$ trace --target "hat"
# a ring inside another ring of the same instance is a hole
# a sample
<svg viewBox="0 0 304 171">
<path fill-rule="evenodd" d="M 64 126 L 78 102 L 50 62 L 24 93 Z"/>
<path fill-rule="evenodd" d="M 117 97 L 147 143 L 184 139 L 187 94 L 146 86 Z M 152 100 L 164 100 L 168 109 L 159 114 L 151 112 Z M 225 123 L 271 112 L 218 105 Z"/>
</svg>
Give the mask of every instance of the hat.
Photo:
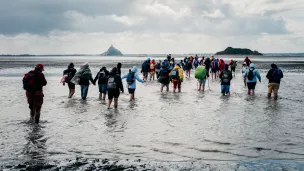
<svg viewBox="0 0 304 171">
<path fill-rule="evenodd" d="M 43 64 L 37 64 L 36 67 L 37 68 L 42 69 L 40 70 L 44 71 L 44 67 Z"/>
<path fill-rule="evenodd" d="M 136 68 L 138 67 L 134 66 L 131 71 L 134 73 L 136 73 L 138 69 Z"/>
<path fill-rule="evenodd" d="M 250 68 L 255 68 L 255 64 L 253 63 L 251 63 L 250 66 Z"/>
</svg>

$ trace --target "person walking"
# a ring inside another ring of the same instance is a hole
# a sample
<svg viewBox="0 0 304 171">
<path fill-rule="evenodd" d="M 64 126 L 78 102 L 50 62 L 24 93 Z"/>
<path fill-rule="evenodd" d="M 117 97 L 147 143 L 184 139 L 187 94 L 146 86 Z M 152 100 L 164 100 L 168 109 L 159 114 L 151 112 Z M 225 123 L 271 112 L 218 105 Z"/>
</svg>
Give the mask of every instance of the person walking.
<svg viewBox="0 0 304 171">
<path fill-rule="evenodd" d="M 229 69 L 229 68 L 228 64 L 225 64 L 225 66 L 224 70 L 220 73 L 219 77 L 221 80 L 221 92 L 223 96 L 228 95 L 230 95 L 230 84 L 233 77 L 232 78 L 232 73 Z"/>
<path fill-rule="evenodd" d="M 138 70 L 136 66 L 134 66 L 131 71 L 131 72 L 122 77 L 122 79 L 126 79 L 128 87 L 128 91 L 130 95 L 130 101 L 136 100 L 135 99 L 135 95 L 136 85 L 136 81 L 138 81 L 142 83 L 146 82 L 145 81 L 139 78 L 138 74 L 137 73 Z"/>
<path fill-rule="evenodd" d="M 191 61 L 189 58 L 189 61 L 188 59 L 185 67 L 186 71 L 186 77 L 190 78 L 191 71 L 193 68 L 193 66 Z"/>
<path fill-rule="evenodd" d="M 150 63 L 150 82 L 153 78 L 154 81 L 155 77 L 155 71 L 156 71 L 155 67 L 156 63 L 154 59 L 152 59 L 152 61 Z"/>
<path fill-rule="evenodd" d="M 266 76 L 266 77 L 269 81 L 268 88 L 268 98 L 271 98 L 272 91 L 274 95 L 274 99 L 277 100 L 278 98 L 278 91 L 280 87 L 280 83 L 282 78 L 283 78 L 283 74 L 282 70 L 278 68 L 276 64 L 271 64 L 271 68 L 268 72 Z"/>
<path fill-rule="evenodd" d="M 143 80 L 147 81 L 148 79 L 148 74 L 150 71 L 150 61 L 149 60 L 145 60 L 143 64 L 142 63 L 142 68 L 141 73 L 143 73 Z"/>
<path fill-rule="evenodd" d="M 99 100 L 101 100 L 105 101 L 107 92 L 107 79 L 108 81 L 109 72 L 104 65 L 96 75 L 94 79 L 94 81 L 95 85 L 97 80 L 98 80 L 99 96 Z"/>
<path fill-rule="evenodd" d="M 171 77 L 173 84 L 173 92 L 175 93 L 177 88 L 178 88 L 178 92 L 181 92 L 181 85 L 183 81 L 184 77 L 183 70 L 181 69 L 179 64 L 177 64 L 169 74 L 170 78 Z"/>
<path fill-rule="evenodd" d="M 235 78 L 235 72 L 237 65 L 237 61 L 232 59 L 231 59 L 229 63 L 229 64 L 231 71 L 234 75 Z"/>
<path fill-rule="evenodd" d="M 255 93 L 255 89 L 257 81 L 258 78 L 259 82 L 261 82 L 261 78 L 259 73 L 255 68 L 255 64 L 253 63 L 251 63 L 248 70 L 245 72 L 244 77 L 245 79 L 246 77 L 246 81 L 248 89 L 248 95 L 250 95 L 252 93 L 253 96 Z"/>
<path fill-rule="evenodd" d="M 120 94 L 120 90 L 123 94 L 124 92 L 124 90 L 122 82 L 121 77 L 117 74 L 118 70 L 116 67 L 114 67 L 109 74 L 108 81 L 108 108 L 109 110 L 114 97 L 114 108 L 117 109 L 118 105 L 118 99 Z"/>
<path fill-rule="evenodd" d="M 246 78 L 243 77 L 245 73 L 248 69 L 249 68 L 246 63 L 247 62 L 244 62 L 242 68 L 241 73 L 242 71 L 242 75 L 244 82 L 244 86 L 246 87 L 247 86 L 246 82 Z"/>
<path fill-rule="evenodd" d="M 44 66 L 41 64 L 37 64 L 34 70 L 31 71 L 25 74 L 23 78 L 23 87 L 26 92 L 27 101 L 29 105 L 30 111 L 30 120 L 36 122 L 34 123 L 39 123 L 43 101 L 44 96 L 43 91 L 43 86 L 47 86 L 47 82 L 43 73 L 42 73 L 44 70 Z"/>
<path fill-rule="evenodd" d="M 169 92 L 170 77 L 169 75 L 170 71 L 169 70 L 169 66 L 165 64 L 163 65 L 162 66 L 162 67 L 160 71 L 160 76 L 158 80 L 159 83 L 161 83 L 161 90 L 159 91 L 163 92 L 163 88 L 166 87 L 166 91 Z"/>
<path fill-rule="evenodd" d="M 74 67 L 74 65 L 75 64 L 71 63 L 69 64 L 67 69 L 63 71 L 63 76 L 66 76 L 65 81 L 63 83 L 64 86 L 66 82 L 68 85 L 69 90 L 69 94 L 68 98 L 72 98 L 72 97 L 75 93 L 75 84 L 71 82 L 71 80 L 75 75 L 77 71 Z"/>
<path fill-rule="evenodd" d="M 245 57 L 244 61 L 246 64 L 248 68 L 252 62 L 247 55 L 246 58 Z"/>
<path fill-rule="evenodd" d="M 157 79 L 159 79 L 161 67 L 161 60 L 160 60 L 156 63 L 155 67 L 156 75 Z"/>
<path fill-rule="evenodd" d="M 86 100 L 88 93 L 89 85 L 91 80 L 91 82 L 94 86 L 95 84 L 95 83 L 92 77 L 92 74 L 88 63 L 84 63 L 80 68 L 79 70 L 72 79 L 72 83 L 80 85 L 81 91 L 81 96 L 82 100 Z"/>
<path fill-rule="evenodd" d="M 122 63 L 119 62 L 117 65 L 117 73 L 120 77 L 121 75 L 121 71 Z"/>
</svg>

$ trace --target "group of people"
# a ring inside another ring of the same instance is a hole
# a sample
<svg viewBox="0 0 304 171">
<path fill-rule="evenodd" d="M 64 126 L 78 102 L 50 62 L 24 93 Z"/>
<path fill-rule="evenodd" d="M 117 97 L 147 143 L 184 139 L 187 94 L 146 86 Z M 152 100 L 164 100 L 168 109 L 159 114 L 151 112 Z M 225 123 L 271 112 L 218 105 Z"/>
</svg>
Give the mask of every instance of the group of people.
<svg viewBox="0 0 304 171">
<path fill-rule="evenodd" d="M 105 101 L 108 95 L 108 108 L 109 110 L 114 98 L 114 108 L 118 108 L 118 99 L 120 95 L 120 92 L 124 93 L 124 88 L 122 80 L 126 79 L 129 95 L 130 93 L 130 101 L 136 100 L 135 99 L 136 82 L 144 83 L 148 78 L 155 80 L 155 75 L 161 86 L 160 92 L 163 92 L 164 87 L 168 93 L 170 82 L 173 82 L 173 92 L 181 92 L 182 84 L 184 80 L 184 71 L 186 72 L 186 76 L 190 78 L 190 72 L 194 67 L 195 71 L 195 77 L 198 81 L 199 85 L 198 91 L 205 90 L 206 80 L 212 75 L 212 79 L 216 79 L 217 73 L 221 83 L 221 91 L 222 95 L 230 95 L 230 87 L 237 64 L 237 62 L 231 59 L 227 65 L 222 59 L 219 60 L 213 57 L 201 58 L 201 61 L 197 55 L 193 58 L 192 56 L 186 58 L 178 63 L 169 54 L 166 59 L 162 61 L 160 59 L 156 64 L 155 60 L 149 58 L 142 63 L 141 73 L 144 75 L 142 80 L 138 74 L 138 69 L 135 65 L 126 75 L 121 76 L 121 70 L 122 64 L 118 62 L 117 67 L 113 67 L 109 72 L 105 66 L 102 67 L 93 79 L 92 73 L 88 63 L 83 64 L 78 71 L 75 68 L 74 64 L 70 63 L 67 69 L 63 71 L 63 76 L 61 80 L 63 85 L 68 84 L 69 92 L 68 98 L 72 98 L 75 93 L 75 85 L 80 85 L 81 95 L 82 100 L 86 100 L 90 83 L 90 82 L 94 85 L 98 84 L 99 92 L 99 99 Z M 41 64 L 37 64 L 35 69 L 25 74 L 23 80 L 23 87 L 26 91 L 26 95 L 30 110 L 31 121 L 32 120 L 39 124 L 40 113 L 44 95 L 43 92 L 43 86 L 48 85 L 43 73 L 45 67 Z M 242 76 L 244 79 L 244 85 L 248 87 L 248 94 L 254 94 L 255 87 L 258 79 L 261 83 L 261 77 L 255 66 L 248 57 L 246 57 L 242 67 Z M 268 98 L 271 98 L 271 94 L 274 93 L 274 99 L 277 100 L 278 96 L 278 90 L 280 86 L 280 82 L 283 77 L 283 72 L 275 64 L 271 64 L 271 68 L 265 77 L 269 79 L 268 90 Z"/>
</svg>

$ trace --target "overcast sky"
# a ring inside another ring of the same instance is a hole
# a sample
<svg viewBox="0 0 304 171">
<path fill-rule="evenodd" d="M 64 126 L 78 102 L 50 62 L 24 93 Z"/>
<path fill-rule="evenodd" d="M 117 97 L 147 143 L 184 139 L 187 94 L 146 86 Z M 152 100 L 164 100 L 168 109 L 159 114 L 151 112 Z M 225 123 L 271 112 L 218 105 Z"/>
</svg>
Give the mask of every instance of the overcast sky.
<svg viewBox="0 0 304 171">
<path fill-rule="evenodd" d="M 8 53 L 13 54 L 27 53 L 34 54 L 72 54 L 76 53 L 95 54 L 102 53 L 112 44 L 124 53 L 204 53 L 214 52 L 222 50 L 229 46 L 236 47 L 248 48 L 262 52 L 303 52 L 304 38 L 304 0 L 23 0 L 0 0 L 0 54 Z"/>
</svg>

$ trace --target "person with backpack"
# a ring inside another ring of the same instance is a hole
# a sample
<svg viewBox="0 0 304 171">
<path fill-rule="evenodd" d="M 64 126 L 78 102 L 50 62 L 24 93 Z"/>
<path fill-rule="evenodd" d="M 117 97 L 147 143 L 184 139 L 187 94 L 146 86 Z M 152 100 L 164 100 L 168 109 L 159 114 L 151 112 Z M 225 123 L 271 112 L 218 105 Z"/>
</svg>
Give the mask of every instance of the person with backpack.
<svg viewBox="0 0 304 171">
<path fill-rule="evenodd" d="M 245 59 L 244 60 L 244 61 L 248 67 L 249 67 L 252 62 L 251 61 L 247 55 Z"/>
<path fill-rule="evenodd" d="M 242 72 L 241 70 L 242 74 L 242 78 L 243 76 L 248 69 L 249 68 L 246 63 L 247 62 L 244 62 L 242 68 Z M 244 82 L 244 86 L 246 87 L 247 86 L 246 82 L 246 78 L 243 78 Z"/>
<path fill-rule="evenodd" d="M 198 67 L 199 63 L 198 58 L 195 58 L 193 62 L 194 68 L 196 69 Z"/>
<path fill-rule="evenodd" d="M 84 63 L 80 68 L 73 78 L 72 77 L 71 83 L 72 81 L 75 85 L 76 84 L 80 85 L 81 91 L 81 96 L 82 100 L 86 100 L 90 83 L 91 82 L 94 86 L 95 84 L 95 83 L 92 77 L 92 74 L 88 63 Z"/>
<path fill-rule="evenodd" d="M 43 73 L 42 73 L 44 70 L 44 66 L 41 64 L 37 64 L 34 70 L 30 71 L 24 75 L 23 80 L 23 87 L 26 92 L 27 101 L 29 105 L 30 111 L 30 117 L 31 121 L 35 121 L 35 123 L 39 123 L 41 111 L 41 106 L 42 108 L 44 94 L 43 93 L 43 86 L 47 86 L 47 82 Z"/>
<path fill-rule="evenodd" d="M 186 76 L 190 78 L 190 74 L 192 69 L 193 69 L 193 66 L 191 60 L 188 60 L 185 67 L 186 71 Z"/>
<path fill-rule="evenodd" d="M 209 77 L 209 74 L 206 69 L 205 66 L 198 66 L 198 67 L 195 71 L 195 78 L 198 80 L 199 84 L 199 89 L 197 90 L 201 91 L 201 88 L 204 92 L 205 88 L 205 85 L 207 77 Z"/>
<path fill-rule="evenodd" d="M 159 60 L 156 64 L 155 66 L 156 76 L 158 80 L 159 78 L 161 67 L 161 60 Z"/>
<path fill-rule="evenodd" d="M 225 69 L 225 65 L 226 65 L 223 59 L 220 59 L 219 64 L 219 71 L 221 72 Z"/>
<path fill-rule="evenodd" d="M 141 73 L 143 73 L 143 80 L 147 81 L 148 79 L 148 74 L 150 71 L 150 61 L 149 60 L 145 60 L 143 64 L 142 63 L 142 68 Z"/>
<path fill-rule="evenodd" d="M 268 72 L 266 76 L 266 77 L 269 81 L 268 88 L 268 98 L 271 98 L 272 91 L 274 94 L 274 99 L 277 100 L 278 98 L 278 92 L 280 85 L 281 79 L 283 78 L 283 74 L 282 70 L 278 68 L 276 64 L 271 64 L 271 68 Z"/>
<path fill-rule="evenodd" d="M 209 57 L 208 56 L 204 62 L 206 69 L 206 70 L 209 74 L 211 63 L 211 61 Z"/>
<path fill-rule="evenodd" d="M 245 79 L 246 77 L 246 81 L 248 89 L 248 95 L 250 95 L 252 91 L 252 95 L 256 94 L 255 93 L 254 91 L 256 86 L 257 81 L 257 77 L 260 83 L 261 82 L 261 78 L 259 73 L 255 68 L 255 64 L 253 63 L 251 63 L 248 70 L 245 72 L 244 77 Z"/>
<path fill-rule="evenodd" d="M 183 70 L 181 69 L 179 64 L 177 64 L 169 74 L 170 77 L 173 83 L 173 92 L 175 93 L 177 88 L 178 88 L 178 92 L 181 92 L 181 85 L 183 81 L 184 77 Z"/>
<path fill-rule="evenodd" d="M 122 77 L 122 81 L 124 79 L 126 79 L 128 87 L 128 91 L 130 95 L 130 101 L 136 100 L 135 99 L 135 95 L 136 85 L 136 81 L 138 81 L 142 83 L 146 82 L 138 77 L 137 72 L 138 70 L 136 66 L 134 66 L 131 71 L 131 72 Z"/>
<path fill-rule="evenodd" d="M 75 93 L 75 84 L 71 82 L 72 77 L 73 78 L 77 71 L 74 67 L 74 65 L 75 64 L 71 63 L 69 64 L 67 69 L 63 71 L 63 76 L 66 76 L 66 78 L 64 82 L 63 83 L 64 86 L 66 82 L 68 85 L 69 90 L 69 94 L 68 98 L 72 98 L 72 97 Z"/>
<path fill-rule="evenodd" d="M 154 59 L 153 58 L 150 64 L 150 82 L 152 79 L 152 77 L 154 81 L 155 77 L 155 67 L 156 63 Z"/>
<path fill-rule="evenodd" d="M 237 61 L 236 61 L 232 59 L 231 58 L 229 65 L 231 69 L 231 72 L 234 73 L 234 77 L 235 76 L 235 72 L 237 64 Z"/>
<path fill-rule="evenodd" d="M 160 71 L 160 76 L 158 80 L 159 83 L 161 83 L 161 90 L 159 91 L 163 92 L 163 88 L 166 87 L 166 91 L 169 92 L 170 77 L 169 74 L 170 72 L 168 66 L 164 65 L 162 65 L 162 67 Z"/>
<path fill-rule="evenodd" d="M 217 68 L 218 65 L 216 60 L 215 57 L 211 63 L 211 76 L 213 80 L 213 78 L 216 79 L 217 75 L 217 70 L 218 66 Z"/>
<path fill-rule="evenodd" d="M 114 108 L 117 109 L 118 105 L 118 99 L 120 94 L 120 90 L 123 94 L 124 92 L 124 90 L 121 78 L 117 73 L 118 71 L 116 67 L 114 67 L 109 74 L 107 86 L 108 88 L 108 108 L 109 110 L 114 97 Z"/>
<path fill-rule="evenodd" d="M 107 92 L 107 80 L 109 75 L 109 71 L 107 70 L 105 66 L 103 66 L 97 74 L 94 79 L 94 81 L 95 85 L 97 80 L 98 80 L 99 96 L 99 100 L 101 100 L 105 101 Z"/>
<path fill-rule="evenodd" d="M 182 59 L 179 64 L 180 64 L 181 68 L 185 71 L 185 65 Z"/>
<path fill-rule="evenodd" d="M 221 92 L 223 96 L 228 95 L 230 95 L 230 83 L 233 77 L 232 78 L 232 73 L 229 69 L 229 68 L 228 64 L 225 64 L 225 66 L 224 70 L 220 73 L 219 77 L 221 80 Z"/>
</svg>

